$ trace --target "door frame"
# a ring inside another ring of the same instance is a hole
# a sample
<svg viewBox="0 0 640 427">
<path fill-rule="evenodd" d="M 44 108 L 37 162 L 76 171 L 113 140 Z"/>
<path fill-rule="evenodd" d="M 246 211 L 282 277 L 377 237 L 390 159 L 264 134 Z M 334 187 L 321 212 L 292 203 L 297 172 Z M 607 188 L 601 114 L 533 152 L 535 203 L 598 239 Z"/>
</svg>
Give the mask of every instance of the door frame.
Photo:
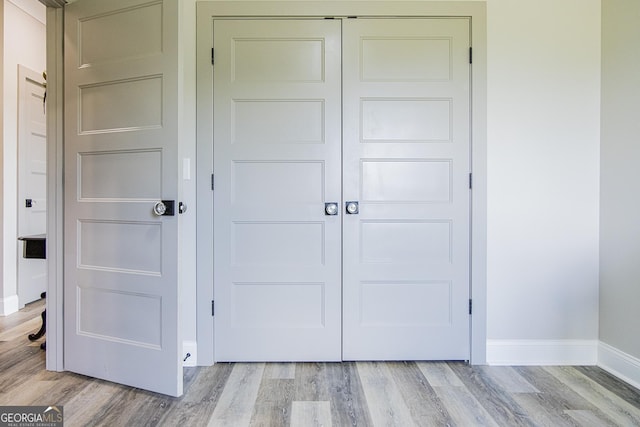
<svg viewBox="0 0 640 427">
<path fill-rule="evenodd" d="M 473 178 L 473 189 L 471 197 L 471 261 L 470 294 L 473 301 L 473 312 L 470 322 L 471 364 L 486 364 L 487 314 L 486 310 L 487 186 L 487 124 L 486 3 L 477 1 L 435 2 L 387 1 L 365 2 L 354 1 L 334 2 L 310 1 L 202 1 L 197 3 L 196 45 L 197 89 L 196 105 L 197 113 L 196 147 L 197 185 L 197 336 L 199 365 L 210 365 L 214 364 L 214 318 L 211 314 L 213 297 L 213 238 L 213 220 L 214 211 L 212 186 L 213 158 L 213 147 L 210 142 L 213 137 L 212 105 L 213 85 L 211 57 L 212 19 L 220 18 L 313 18 L 354 16 L 376 18 L 419 17 L 471 17 L 471 34 L 473 50 L 473 64 L 471 72 L 471 151 Z"/>
<path fill-rule="evenodd" d="M 46 61 L 48 78 L 46 96 L 47 122 L 47 238 L 46 242 L 47 262 L 47 288 L 46 309 L 48 313 L 46 320 L 47 339 L 46 370 L 64 371 L 63 348 L 63 241 L 64 234 L 63 221 L 64 196 L 63 189 L 63 147 L 64 137 L 63 128 L 64 94 L 63 75 L 64 14 L 63 3 L 58 3 L 56 8 L 52 2 L 47 2 L 46 21 L 47 55 Z"/>
</svg>

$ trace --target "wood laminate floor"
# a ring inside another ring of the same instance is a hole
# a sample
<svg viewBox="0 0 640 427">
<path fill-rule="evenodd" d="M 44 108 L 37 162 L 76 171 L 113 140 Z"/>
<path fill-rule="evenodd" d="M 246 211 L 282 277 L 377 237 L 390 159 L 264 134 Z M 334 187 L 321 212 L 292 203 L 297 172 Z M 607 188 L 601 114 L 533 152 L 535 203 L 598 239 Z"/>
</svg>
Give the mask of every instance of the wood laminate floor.
<svg viewBox="0 0 640 427">
<path fill-rule="evenodd" d="M 257 363 L 219 363 L 215 367 L 185 368 L 185 394 L 179 398 L 172 398 L 75 374 L 47 372 L 44 368 L 44 353 L 37 344 L 27 341 L 27 334 L 38 329 L 42 302 L 37 302 L 10 316 L 0 318 L 0 405 L 64 405 L 65 426 L 316 426 L 640 426 L 640 391 L 618 380 L 597 367 L 498 367 L 472 366 L 459 362 Z"/>
</svg>

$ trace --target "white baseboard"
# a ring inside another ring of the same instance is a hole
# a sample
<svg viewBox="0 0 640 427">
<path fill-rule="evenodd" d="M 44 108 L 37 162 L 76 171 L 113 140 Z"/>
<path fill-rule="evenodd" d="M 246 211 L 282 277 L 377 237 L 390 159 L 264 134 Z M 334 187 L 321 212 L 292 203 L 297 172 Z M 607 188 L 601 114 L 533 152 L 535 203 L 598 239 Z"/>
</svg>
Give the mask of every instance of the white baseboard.
<svg viewBox="0 0 640 427">
<path fill-rule="evenodd" d="M 487 340 L 487 365 L 537 365 L 542 366 L 547 365 L 596 365 L 598 360 L 598 340 Z"/>
<path fill-rule="evenodd" d="M 190 367 L 197 366 L 197 342 L 193 341 L 183 341 L 183 347 L 182 358 L 187 360 L 183 360 L 183 367 Z M 187 353 L 191 354 L 187 357 Z"/>
<path fill-rule="evenodd" d="M 0 297 L 0 316 L 6 316 L 14 313 L 19 311 L 19 300 L 17 294 L 3 299 Z"/>
<path fill-rule="evenodd" d="M 598 353 L 598 361 L 597 365 L 613 375 L 637 388 L 640 388 L 640 359 L 625 353 L 603 342 L 599 342 Z"/>
</svg>

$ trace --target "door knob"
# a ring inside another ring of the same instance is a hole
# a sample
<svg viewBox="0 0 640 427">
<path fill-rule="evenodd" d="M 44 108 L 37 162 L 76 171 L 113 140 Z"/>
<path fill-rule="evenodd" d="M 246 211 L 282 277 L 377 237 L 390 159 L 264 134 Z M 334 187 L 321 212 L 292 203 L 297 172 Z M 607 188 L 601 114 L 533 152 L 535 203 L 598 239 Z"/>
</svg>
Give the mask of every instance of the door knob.
<svg viewBox="0 0 640 427">
<path fill-rule="evenodd" d="M 346 210 L 347 214 L 358 214 L 359 212 L 359 203 L 356 201 L 350 201 L 346 202 Z"/>
<path fill-rule="evenodd" d="M 153 211 L 155 215 L 160 216 L 164 215 L 166 211 L 166 205 L 161 201 L 160 201 L 156 203 L 153 208 Z"/>
<path fill-rule="evenodd" d="M 325 215 L 332 216 L 337 215 L 338 213 L 338 203 L 334 202 L 327 202 L 329 203 L 325 203 Z"/>
<path fill-rule="evenodd" d="M 153 213 L 158 216 L 175 216 L 175 201 L 171 200 L 161 200 L 163 201 L 156 202 L 153 208 Z"/>
</svg>

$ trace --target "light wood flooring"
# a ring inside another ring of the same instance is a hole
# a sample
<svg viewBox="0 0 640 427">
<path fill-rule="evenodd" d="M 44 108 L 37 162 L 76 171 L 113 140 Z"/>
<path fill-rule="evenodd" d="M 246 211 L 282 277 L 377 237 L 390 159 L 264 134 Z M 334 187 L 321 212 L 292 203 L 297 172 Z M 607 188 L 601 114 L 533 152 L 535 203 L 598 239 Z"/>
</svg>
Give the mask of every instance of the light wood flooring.
<svg viewBox="0 0 640 427">
<path fill-rule="evenodd" d="M 13 315 L 0 318 L 0 405 L 64 405 L 65 426 L 261 426 L 604 426 L 640 426 L 640 391 L 618 380 L 597 367 L 498 367 L 472 366 L 459 362 L 323 363 L 221 363 L 211 367 L 185 368 L 185 395 L 179 398 L 172 398 L 75 374 L 47 372 L 44 368 L 44 353 L 37 344 L 27 341 L 27 334 L 38 329 L 42 302 L 38 302 Z"/>
</svg>

